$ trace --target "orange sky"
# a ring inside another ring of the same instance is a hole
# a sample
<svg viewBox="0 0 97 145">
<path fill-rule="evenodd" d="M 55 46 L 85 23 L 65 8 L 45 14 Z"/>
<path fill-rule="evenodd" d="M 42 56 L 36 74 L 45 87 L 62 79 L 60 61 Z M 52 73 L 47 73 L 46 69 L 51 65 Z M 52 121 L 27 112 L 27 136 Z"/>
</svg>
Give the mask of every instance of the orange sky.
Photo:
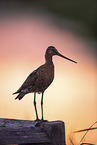
<svg viewBox="0 0 97 145">
<path fill-rule="evenodd" d="M 75 64 L 57 56 L 54 56 L 53 60 L 55 65 L 55 77 L 53 82 L 49 88 L 45 91 L 44 98 L 44 113 L 45 119 L 50 120 L 64 120 L 66 127 L 66 131 L 67 135 L 70 130 L 77 130 L 87 128 L 97 120 L 97 93 L 96 89 L 97 85 L 97 74 L 96 61 L 95 48 L 86 41 L 72 33 L 68 31 L 58 28 L 53 25 L 49 24 L 44 18 L 34 17 L 19 17 L 13 18 L 0 19 L 0 87 L 0 118 L 7 118 L 26 119 L 35 120 L 35 114 L 33 104 L 33 94 L 29 94 L 24 97 L 21 101 L 14 100 L 15 96 L 12 96 L 12 93 L 16 91 L 19 88 L 26 78 L 32 71 L 45 62 L 44 54 L 46 49 L 49 45 L 53 45 L 57 48 L 59 52 L 68 57 L 78 62 L 78 64 Z M 41 99 L 40 95 L 37 95 L 37 101 L 39 116 L 41 116 L 40 107 L 40 99 Z M 96 142 L 95 138 L 95 134 L 94 134 L 91 141 L 92 143 Z"/>
</svg>

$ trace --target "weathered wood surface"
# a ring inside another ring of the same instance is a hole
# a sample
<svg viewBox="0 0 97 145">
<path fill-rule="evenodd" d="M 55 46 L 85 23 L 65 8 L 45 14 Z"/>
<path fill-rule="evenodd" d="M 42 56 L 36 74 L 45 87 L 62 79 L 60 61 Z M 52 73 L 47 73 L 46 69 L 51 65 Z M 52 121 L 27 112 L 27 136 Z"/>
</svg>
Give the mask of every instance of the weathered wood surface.
<svg viewBox="0 0 97 145">
<path fill-rule="evenodd" d="M 46 145 L 65 145 L 65 131 L 64 122 L 60 121 L 45 122 L 41 122 L 37 124 L 36 123 L 35 121 L 22 120 L 10 119 L 2 119 L 1 117 L 0 122 L 0 144 L 25 144 L 30 143 L 34 144 L 35 143 L 39 145 L 41 144 Z"/>
</svg>

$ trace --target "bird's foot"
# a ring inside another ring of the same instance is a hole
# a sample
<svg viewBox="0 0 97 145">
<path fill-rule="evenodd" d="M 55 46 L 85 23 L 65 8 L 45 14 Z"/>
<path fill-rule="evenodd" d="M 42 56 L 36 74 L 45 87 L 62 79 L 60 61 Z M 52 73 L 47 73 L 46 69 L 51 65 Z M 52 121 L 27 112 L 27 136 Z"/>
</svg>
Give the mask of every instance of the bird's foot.
<svg viewBox="0 0 97 145">
<path fill-rule="evenodd" d="M 36 119 L 35 122 L 35 127 L 38 127 L 42 124 L 40 123 L 47 122 L 49 121 L 47 120 L 42 119 L 40 120 L 41 119 Z"/>
<path fill-rule="evenodd" d="M 41 122 L 48 122 L 48 120 L 41 119 Z"/>
<path fill-rule="evenodd" d="M 34 121 L 37 122 L 42 120 L 38 118 Z"/>
</svg>

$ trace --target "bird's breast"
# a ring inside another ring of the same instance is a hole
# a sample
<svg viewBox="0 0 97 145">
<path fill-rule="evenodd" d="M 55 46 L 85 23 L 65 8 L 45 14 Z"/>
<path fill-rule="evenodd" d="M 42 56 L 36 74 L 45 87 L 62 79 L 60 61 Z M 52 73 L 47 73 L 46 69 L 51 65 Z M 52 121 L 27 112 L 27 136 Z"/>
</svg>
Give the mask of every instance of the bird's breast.
<svg viewBox="0 0 97 145">
<path fill-rule="evenodd" d="M 47 88 L 52 82 L 54 78 L 54 65 L 53 64 L 51 65 L 45 65 L 41 66 L 37 72 L 37 79 L 36 83 L 34 87 L 34 90 L 37 92 L 42 92 L 46 90 L 44 89 L 48 89 Z"/>
</svg>

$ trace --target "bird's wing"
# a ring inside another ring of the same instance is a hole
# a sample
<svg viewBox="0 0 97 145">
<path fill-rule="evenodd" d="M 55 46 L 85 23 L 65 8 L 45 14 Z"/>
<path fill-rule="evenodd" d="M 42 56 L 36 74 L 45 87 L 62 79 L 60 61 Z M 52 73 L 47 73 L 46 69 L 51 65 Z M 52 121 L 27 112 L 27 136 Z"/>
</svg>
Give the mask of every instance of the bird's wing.
<svg viewBox="0 0 97 145">
<path fill-rule="evenodd" d="M 37 70 L 36 70 L 32 72 L 27 78 L 20 88 L 14 93 L 12 94 L 20 93 L 21 91 L 26 89 L 30 87 L 33 87 L 37 79 Z"/>
</svg>

